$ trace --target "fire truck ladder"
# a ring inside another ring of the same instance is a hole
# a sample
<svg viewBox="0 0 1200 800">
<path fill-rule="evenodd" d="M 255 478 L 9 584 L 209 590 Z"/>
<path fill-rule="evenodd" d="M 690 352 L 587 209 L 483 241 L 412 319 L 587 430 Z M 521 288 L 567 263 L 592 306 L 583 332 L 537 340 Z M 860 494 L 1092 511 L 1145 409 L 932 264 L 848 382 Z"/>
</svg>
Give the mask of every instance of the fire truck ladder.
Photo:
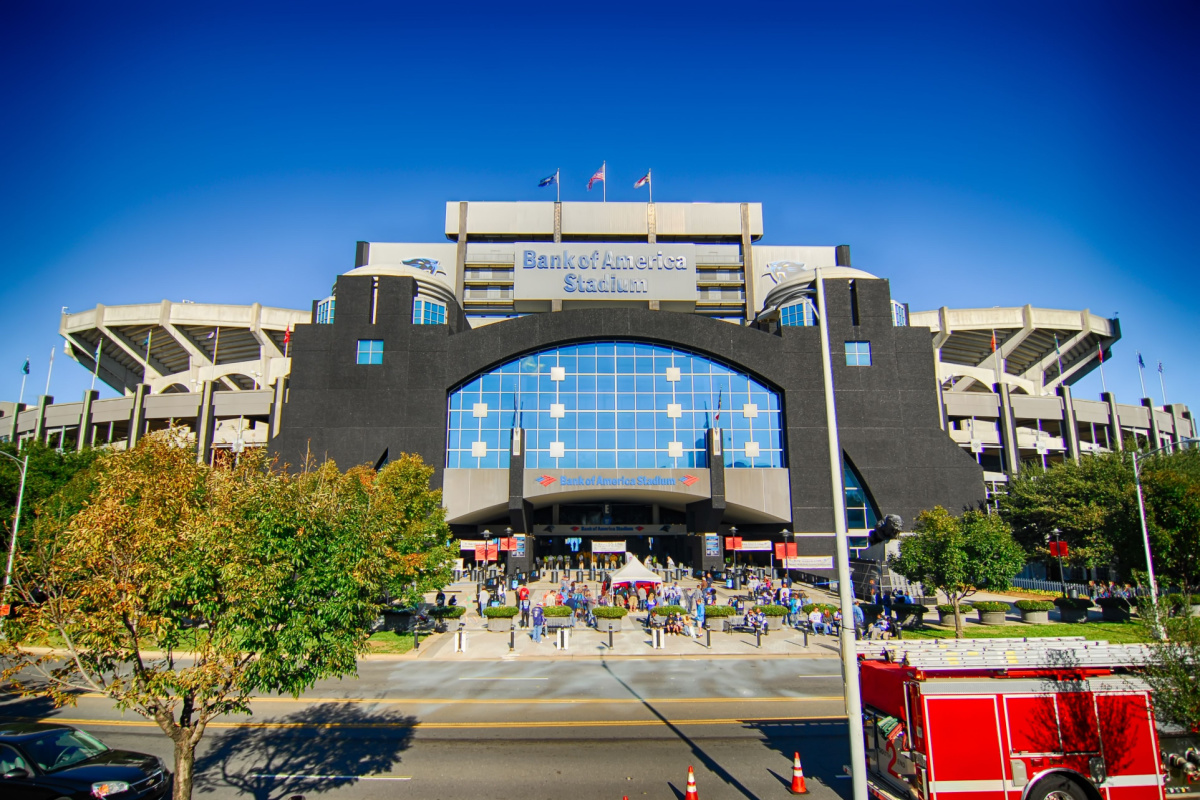
<svg viewBox="0 0 1200 800">
<path fill-rule="evenodd" d="M 858 655 L 865 658 L 894 661 L 927 671 L 975 669 L 1044 669 L 1101 668 L 1140 666 L 1148 660 L 1149 650 L 1145 644 L 1111 644 L 1107 641 L 1087 640 L 1083 637 L 1046 637 L 1042 638 L 1022 638 L 860 641 L 856 643 Z"/>
</svg>

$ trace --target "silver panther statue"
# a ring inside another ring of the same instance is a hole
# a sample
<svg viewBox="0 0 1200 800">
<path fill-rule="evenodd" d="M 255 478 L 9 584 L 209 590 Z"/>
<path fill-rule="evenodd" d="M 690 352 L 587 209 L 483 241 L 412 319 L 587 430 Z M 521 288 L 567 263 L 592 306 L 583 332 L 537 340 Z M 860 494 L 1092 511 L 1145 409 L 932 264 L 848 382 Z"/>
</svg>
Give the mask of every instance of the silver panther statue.
<svg viewBox="0 0 1200 800">
<path fill-rule="evenodd" d="M 889 514 L 884 517 L 869 534 L 868 539 L 870 546 L 883 542 L 894 541 L 903 531 L 903 522 L 900 516 L 893 514 Z"/>
</svg>

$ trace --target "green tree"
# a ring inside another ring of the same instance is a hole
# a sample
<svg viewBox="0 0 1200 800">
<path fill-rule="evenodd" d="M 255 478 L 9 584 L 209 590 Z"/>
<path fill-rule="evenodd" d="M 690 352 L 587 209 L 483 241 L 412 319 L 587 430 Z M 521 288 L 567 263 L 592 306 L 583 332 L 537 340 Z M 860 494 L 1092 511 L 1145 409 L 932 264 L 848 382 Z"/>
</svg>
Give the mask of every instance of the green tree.
<svg viewBox="0 0 1200 800">
<path fill-rule="evenodd" d="M 215 716 L 249 710 L 248 699 L 253 692 L 300 693 L 322 678 L 353 673 L 386 594 L 414 601 L 423 590 L 448 583 L 452 552 L 439 494 L 427 487 L 432 470 L 415 456 L 403 456 L 378 472 L 361 466 L 342 473 L 330 462 L 294 475 L 273 471 L 260 452 L 212 468 L 195 462 L 194 454 L 168 431 L 146 436 L 133 451 L 107 453 L 48 501 L 22 546 L 17 586 L 22 603 L 13 621 L 11 642 L 58 644 L 58 652 L 38 655 L 19 645 L 5 644 L 10 663 L 3 676 L 21 693 L 48 695 L 59 705 L 72 703 L 78 690 L 97 692 L 157 723 L 174 744 L 175 800 L 190 798 L 195 748 Z"/>
<path fill-rule="evenodd" d="M 102 451 L 86 447 L 82 451 L 66 450 L 61 452 L 38 442 L 28 441 L 18 450 L 16 445 L 8 442 L 0 443 L 0 450 L 23 461 L 25 457 L 29 457 L 28 473 L 22 507 L 21 527 L 27 529 L 43 504 L 70 481 L 78 473 L 88 468 Z M 19 465 L 8 458 L 0 457 L 0 524 L 3 535 L 0 550 L 7 551 L 11 534 L 21 477 Z"/>
<path fill-rule="evenodd" d="M 1008 494 L 999 500 L 1000 514 L 1010 523 L 1017 539 L 1030 555 L 1047 557 L 1046 538 L 1054 528 L 1059 528 L 1071 551 L 1070 563 L 1078 566 L 1115 568 L 1124 581 L 1145 573 L 1146 568 L 1131 451 L 1086 456 L 1077 464 L 1070 460 L 1043 469 L 1034 465 L 1010 483 Z M 1147 523 L 1157 576 L 1162 583 L 1178 585 L 1187 592 L 1200 585 L 1200 450 L 1191 448 L 1153 455 L 1140 462 Z"/>
<path fill-rule="evenodd" d="M 1167 618 L 1165 612 L 1159 618 L 1168 634 L 1166 640 L 1151 645 L 1151 655 L 1145 676 L 1153 691 L 1155 715 L 1159 720 L 1179 725 L 1194 733 L 1200 733 L 1200 618 Z M 1166 608 L 1160 606 L 1159 612 L 1164 612 Z"/>
<path fill-rule="evenodd" d="M 918 516 L 913 534 L 900 538 L 900 555 L 889 558 L 889 566 L 898 574 L 944 593 L 954 608 L 956 638 L 962 638 L 963 628 L 960 604 L 967 597 L 980 590 L 1001 591 L 1010 587 L 1012 579 L 1025 565 L 1025 553 L 1013 537 L 1008 525 L 997 515 L 987 515 L 977 511 L 969 511 L 956 518 L 941 506 L 923 512 Z"/>
</svg>

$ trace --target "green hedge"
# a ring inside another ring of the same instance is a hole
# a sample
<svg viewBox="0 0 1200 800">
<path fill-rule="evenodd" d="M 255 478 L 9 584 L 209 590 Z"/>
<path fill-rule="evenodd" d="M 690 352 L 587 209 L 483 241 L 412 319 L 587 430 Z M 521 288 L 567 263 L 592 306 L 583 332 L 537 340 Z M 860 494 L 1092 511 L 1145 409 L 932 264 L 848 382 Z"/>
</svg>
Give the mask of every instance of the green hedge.
<svg viewBox="0 0 1200 800">
<path fill-rule="evenodd" d="M 751 609 L 754 610 L 761 611 L 766 617 L 782 617 L 787 615 L 787 608 L 781 605 L 771 604 L 770 605 L 760 606 L 755 606 Z"/>
<path fill-rule="evenodd" d="M 484 616 L 490 619 L 495 618 L 512 618 L 518 615 L 518 609 L 514 606 L 499 606 L 495 607 L 488 607 L 484 609 Z"/>
<path fill-rule="evenodd" d="M 897 603 L 892 605 L 893 610 L 898 614 L 909 614 L 917 616 L 923 616 L 929 609 L 922 604 Z"/>
<path fill-rule="evenodd" d="M 705 614 L 706 618 L 720 618 L 731 617 L 736 614 L 736 609 L 727 605 L 705 605 Z"/>
<path fill-rule="evenodd" d="M 1022 611 L 1028 612 L 1049 611 L 1055 608 L 1054 603 L 1049 601 L 1023 599 L 1015 602 L 1015 606 Z"/>
<path fill-rule="evenodd" d="M 972 604 L 975 610 L 983 612 L 1009 612 L 1010 606 L 1007 602 L 995 601 L 978 601 Z"/>
<path fill-rule="evenodd" d="M 544 616 L 548 618 L 562 618 L 572 616 L 573 611 L 570 607 L 563 605 L 547 606 L 543 610 Z"/>
<path fill-rule="evenodd" d="M 823 603 L 810 603 L 803 606 L 802 609 L 805 614 L 810 614 L 813 610 L 818 609 L 823 612 L 828 611 L 831 615 L 838 610 L 838 607 L 831 604 Z"/>
<path fill-rule="evenodd" d="M 685 613 L 685 609 L 681 606 L 677 605 L 665 605 L 655 607 L 654 612 L 655 616 L 666 617 L 673 613 L 681 615 Z"/>
<path fill-rule="evenodd" d="M 1062 609 L 1068 609 L 1083 610 L 1092 608 L 1094 605 L 1090 598 L 1072 598 L 1058 597 L 1053 601 L 1054 605 Z"/>
<path fill-rule="evenodd" d="M 596 618 L 603 619 L 619 619 L 624 617 L 628 614 L 628 610 L 622 607 L 616 606 L 599 606 L 595 608 L 593 613 Z"/>
<path fill-rule="evenodd" d="M 430 615 L 436 617 L 454 619 L 462 617 L 466 610 L 466 606 L 459 606 L 447 606 L 435 607 L 430 610 Z"/>
<path fill-rule="evenodd" d="M 939 612 L 945 614 L 953 614 L 954 609 L 952 604 L 940 604 L 936 607 Z M 970 603 L 960 603 L 959 608 L 961 613 L 967 613 L 973 610 L 974 606 Z"/>
</svg>

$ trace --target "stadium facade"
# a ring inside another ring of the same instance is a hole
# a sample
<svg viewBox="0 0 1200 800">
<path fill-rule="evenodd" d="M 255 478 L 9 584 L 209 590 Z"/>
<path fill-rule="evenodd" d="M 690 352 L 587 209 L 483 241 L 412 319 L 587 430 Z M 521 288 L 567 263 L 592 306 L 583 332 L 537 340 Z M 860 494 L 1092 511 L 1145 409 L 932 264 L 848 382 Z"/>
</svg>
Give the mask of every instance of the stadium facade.
<svg viewBox="0 0 1200 800">
<path fill-rule="evenodd" d="M 103 307 L 64 316 L 61 329 L 75 359 L 125 396 L 57 405 L 46 397 L 30 410 L 0 403 L 0 430 L 14 438 L 38 437 L 70 447 L 90 442 L 127 446 L 147 431 L 174 421 L 190 426 L 200 459 L 221 447 L 267 446 L 293 466 L 311 457 L 380 465 L 406 451 L 433 463 L 450 522 L 470 559 L 482 541 L 504 539 L 501 557 L 525 569 L 536 555 L 628 550 L 706 567 L 722 564 L 733 531 L 748 549 L 792 540 L 812 572 L 824 572 L 834 549 L 835 509 L 821 359 L 831 362 L 847 524 L 853 548 L 865 547 L 867 531 L 886 513 L 909 519 L 935 504 L 958 510 L 976 506 L 1030 461 L 1048 462 L 1121 447 L 1124 439 L 1162 443 L 1196 435 L 1186 406 L 1122 405 L 1106 393 L 1098 402 L 1072 397 L 1070 388 L 1121 335 L 1116 321 L 1084 312 L 1035 307 L 918 311 L 892 297 L 888 280 L 851 266 L 849 247 L 763 246 L 760 204 L 489 203 L 447 203 L 445 242 L 357 244 L 355 264 L 310 311 L 181 303 Z M 828 327 L 829 354 L 821 348 L 821 317 Z M 817 302 L 819 273 L 826 302 Z"/>
</svg>

